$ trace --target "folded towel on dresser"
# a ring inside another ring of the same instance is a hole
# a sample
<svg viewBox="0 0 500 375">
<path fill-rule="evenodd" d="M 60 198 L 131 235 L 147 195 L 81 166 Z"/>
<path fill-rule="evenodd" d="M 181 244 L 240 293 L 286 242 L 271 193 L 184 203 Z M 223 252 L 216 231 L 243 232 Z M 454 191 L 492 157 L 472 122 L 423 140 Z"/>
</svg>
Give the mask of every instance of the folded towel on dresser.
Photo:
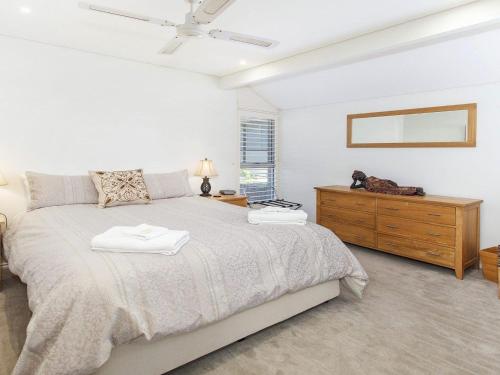
<svg viewBox="0 0 500 375">
<path fill-rule="evenodd" d="M 137 236 L 136 227 L 122 227 L 118 226 L 112 228 L 105 232 L 94 237 L 91 242 L 92 251 L 101 251 L 123 253 L 142 253 L 174 255 L 189 241 L 189 232 L 176 230 L 167 230 L 161 235 L 146 239 Z"/>
<path fill-rule="evenodd" d="M 248 222 L 252 224 L 286 224 L 305 225 L 307 221 L 307 213 L 302 210 L 292 210 L 288 208 L 274 207 L 268 207 L 258 210 L 252 210 L 248 212 Z"/>
</svg>

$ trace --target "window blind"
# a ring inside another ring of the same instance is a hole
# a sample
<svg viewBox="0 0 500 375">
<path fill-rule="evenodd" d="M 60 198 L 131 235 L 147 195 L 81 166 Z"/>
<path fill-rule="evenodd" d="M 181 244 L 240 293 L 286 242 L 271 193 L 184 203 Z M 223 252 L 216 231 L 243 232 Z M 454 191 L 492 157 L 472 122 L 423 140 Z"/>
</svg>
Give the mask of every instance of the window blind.
<svg viewBox="0 0 500 375">
<path fill-rule="evenodd" d="M 273 199 L 276 199 L 276 177 L 275 173 L 276 163 L 276 131 L 275 120 L 270 118 L 252 117 L 241 117 L 240 145 L 240 193 L 247 195 L 249 202 L 254 202 Z"/>
</svg>

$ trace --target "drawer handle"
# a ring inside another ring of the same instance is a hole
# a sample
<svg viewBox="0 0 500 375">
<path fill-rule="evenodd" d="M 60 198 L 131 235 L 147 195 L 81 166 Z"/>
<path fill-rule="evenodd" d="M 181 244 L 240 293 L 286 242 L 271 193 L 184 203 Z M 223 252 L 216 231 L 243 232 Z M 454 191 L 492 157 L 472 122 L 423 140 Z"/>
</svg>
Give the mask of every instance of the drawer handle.
<svg viewBox="0 0 500 375">
<path fill-rule="evenodd" d="M 398 229 L 398 226 L 394 225 L 387 225 L 385 226 L 391 229 Z"/>
<path fill-rule="evenodd" d="M 429 213 L 427 214 L 430 216 L 437 217 L 441 217 L 442 215 L 441 214 Z"/>
<path fill-rule="evenodd" d="M 388 207 L 386 208 L 385 209 L 385 210 L 394 211 L 399 211 L 399 209 L 397 208 Z"/>
<path fill-rule="evenodd" d="M 440 253 L 436 251 L 427 251 L 426 254 L 432 256 L 440 256 Z"/>
<path fill-rule="evenodd" d="M 428 232 L 427 234 L 434 237 L 440 237 L 441 235 L 442 234 L 432 232 Z"/>
</svg>

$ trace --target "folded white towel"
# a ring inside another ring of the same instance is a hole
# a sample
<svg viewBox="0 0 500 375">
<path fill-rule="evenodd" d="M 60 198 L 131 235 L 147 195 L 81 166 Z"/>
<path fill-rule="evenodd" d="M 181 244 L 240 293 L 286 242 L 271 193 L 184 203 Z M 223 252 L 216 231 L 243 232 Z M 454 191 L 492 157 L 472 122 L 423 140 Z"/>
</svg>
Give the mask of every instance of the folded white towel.
<svg viewBox="0 0 500 375">
<path fill-rule="evenodd" d="M 119 227 L 114 227 L 103 233 L 94 237 L 91 242 L 92 250 L 97 251 L 132 253 L 155 253 L 169 255 L 175 255 L 189 240 L 189 232 L 185 231 L 169 230 L 166 234 L 147 240 L 134 237 L 123 233 L 129 233 L 130 227 Z"/>
<path fill-rule="evenodd" d="M 150 240 L 154 238 L 162 236 L 168 233 L 169 231 L 167 228 L 149 225 L 147 224 L 142 224 L 135 227 L 122 227 L 122 234 L 144 240 Z"/>
<path fill-rule="evenodd" d="M 252 224 L 288 224 L 305 225 L 307 221 L 307 213 L 302 210 L 294 210 L 279 208 L 274 208 L 270 211 L 267 206 L 266 208 L 258 210 L 252 210 L 248 212 L 248 222 Z"/>
<path fill-rule="evenodd" d="M 270 206 L 266 206 L 266 207 L 259 210 L 261 212 L 291 212 L 292 210 L 290 208 L 286 207 Z"/>
</svg>

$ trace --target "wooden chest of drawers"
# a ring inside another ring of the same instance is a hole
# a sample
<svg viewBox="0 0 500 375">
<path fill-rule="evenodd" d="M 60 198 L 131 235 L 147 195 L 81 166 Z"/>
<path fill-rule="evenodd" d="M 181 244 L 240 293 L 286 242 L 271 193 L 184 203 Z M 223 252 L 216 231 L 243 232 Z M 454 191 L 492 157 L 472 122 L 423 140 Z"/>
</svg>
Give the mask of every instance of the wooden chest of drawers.
<svg viewBox="0 0 500 375">
<path fill-rule="evenodd" d="M 417 197 L 411 196 L 399 196 L 371 193 L 361 190 L 355 190 L 342 186 L 328 186 L 326 187 L 317 187 L 317 223 L 329 228 L 337 234 L 343 241 L 378 250 L 454 269 L 457 278 L 462 279 L 464 269 L 477 263 L 479 255 L 480 213 L 481 200 L 434 196 Z"/>
</svg>

